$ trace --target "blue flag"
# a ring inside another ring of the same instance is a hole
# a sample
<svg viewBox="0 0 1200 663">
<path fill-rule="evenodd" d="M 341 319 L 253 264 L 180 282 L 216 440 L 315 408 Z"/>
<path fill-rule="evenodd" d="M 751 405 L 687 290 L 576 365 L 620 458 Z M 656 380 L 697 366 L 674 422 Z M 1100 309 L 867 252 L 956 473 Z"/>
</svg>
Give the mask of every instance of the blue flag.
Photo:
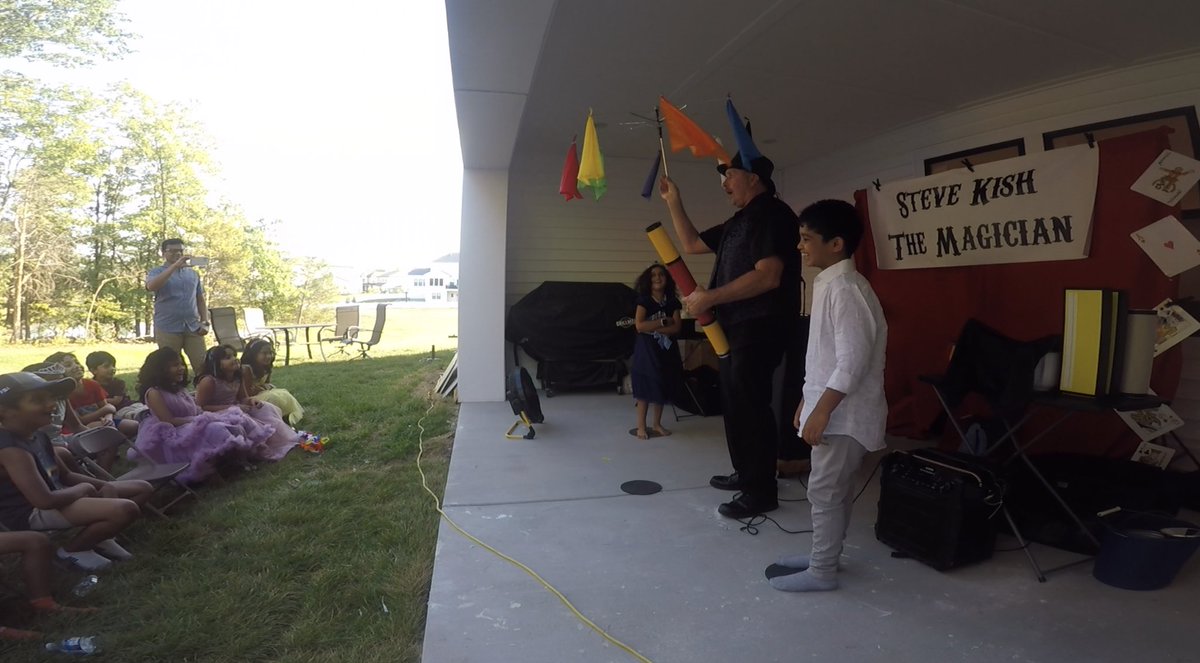
<svg viewBox="0 0 1200 663">
<path fill-rule="evenodd" d="M 652 197 L 653 191 L 657 182 L 659 170 L 662 159 L 662 154 L 660 150 L 656 154 L 652 167 L 648 173 L 641 194 L 642 197 L 648 200 Z"/>
</svg>

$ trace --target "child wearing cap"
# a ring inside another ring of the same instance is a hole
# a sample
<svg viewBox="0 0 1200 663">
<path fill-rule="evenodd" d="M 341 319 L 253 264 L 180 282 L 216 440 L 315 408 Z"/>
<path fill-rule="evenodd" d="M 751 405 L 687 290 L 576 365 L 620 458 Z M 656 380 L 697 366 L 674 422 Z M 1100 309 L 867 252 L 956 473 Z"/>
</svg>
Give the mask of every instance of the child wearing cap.
<svg viewBox="0 0 1200 663">
<path fill-rule="evenodd" d="M 129 559 L 132 555 L 111 538 L 129 526 L 140 514 L 140 505 L 148 499 L 154 489 L 144 481 L 103 481 L 72 471 L 55 453 L 44 427 L 49 425 L 58 405 L 74 388 L 74 381 L 68 378 L 47 381 L 31 372 L 0 374 L 0 523 L 10 530 L 48 530 L 80 527 L 80 531 L 57 551 L 58 557 L 89 571 L 99 570 L 111 565 L 109 559 Z"/>
</svg>

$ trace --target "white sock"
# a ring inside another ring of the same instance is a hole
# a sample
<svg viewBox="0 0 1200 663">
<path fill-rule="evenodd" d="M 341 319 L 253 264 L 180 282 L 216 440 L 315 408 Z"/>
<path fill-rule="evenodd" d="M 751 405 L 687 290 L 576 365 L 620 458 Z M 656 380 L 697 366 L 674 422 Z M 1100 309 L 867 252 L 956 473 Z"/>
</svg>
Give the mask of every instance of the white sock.
<svg viewBox="0 0 1200 663">
<path fill-rule="evenodd" d="M 95 545 L 94 550 L 112 559 L 123 561 L 129 560 L 133 558 L 133 554 L 121 546 L 112 538 L 102 541 Z"/>
<path fill-rule="evenodd" d="M 58 553 L 58 558 L 70 561 L 78 567 L 84 570 L 93 571 L 102 570 L 111 566 L 111 561 L 91 550 L 68 552 L 63 548 L 59 548 Z"/>
<path fill-rule="evenodd" d="M 793 555 L 786 555 L 779 557 L 776 563 L 780 566 L 795 569 L 804 570 L 810 567 L 810 557 L 806 554 L 795 554 Z"/>
<path fill-rule="evenodd" d="M 838 585 L 836 576 L 826 578 L 814 575 L 810 569 L 801 572 L 777 577 L 770 579 L 770 583 L 775 589 L 783 591 L 798 592 L 829 591 L 837 589 Z"/>
</svg>

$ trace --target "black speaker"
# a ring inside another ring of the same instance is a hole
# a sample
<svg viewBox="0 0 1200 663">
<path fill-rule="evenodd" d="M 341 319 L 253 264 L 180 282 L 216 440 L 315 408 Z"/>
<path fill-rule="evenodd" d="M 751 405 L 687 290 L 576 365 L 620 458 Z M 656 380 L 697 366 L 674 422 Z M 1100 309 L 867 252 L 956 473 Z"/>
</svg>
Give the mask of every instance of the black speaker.
<svg viewBox="0 0 1200 663">
<path fill-rule="evenodd" d="M 928 449 L 910 452 L 895 451 L 884 459 L 878 514 L 875 530 L 877 540 L 938 570 L 945 570 L 991 558 L 994 549 L 996 534 L 995 519 L 1002 505 L 1003 489 L 990 468 L 977 457 Z"/>
</svg>

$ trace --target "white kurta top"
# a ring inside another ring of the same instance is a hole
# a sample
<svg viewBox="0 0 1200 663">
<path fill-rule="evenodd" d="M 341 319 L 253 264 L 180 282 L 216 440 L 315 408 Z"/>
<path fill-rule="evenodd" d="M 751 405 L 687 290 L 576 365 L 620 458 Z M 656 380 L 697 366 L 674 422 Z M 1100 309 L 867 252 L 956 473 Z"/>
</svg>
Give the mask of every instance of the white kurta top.
<svg viewBox="0 0 1200 663">
<path fill-rule="evenodd" d="M 887 327 L 880 303 L 866 278 L 857 272 L 852 259 L 846 259 L 821 271 L 815 280 L 806 361 L 806 376 L 803 390 L 804 402 L 800 420 L 801 430 L 826 389 L 832 389 L 847 395 L 832 413 L 825 435 L 849 435 L 870 451 L 884 449 L 887 408 L 883 385 Z"/>
</svg>

